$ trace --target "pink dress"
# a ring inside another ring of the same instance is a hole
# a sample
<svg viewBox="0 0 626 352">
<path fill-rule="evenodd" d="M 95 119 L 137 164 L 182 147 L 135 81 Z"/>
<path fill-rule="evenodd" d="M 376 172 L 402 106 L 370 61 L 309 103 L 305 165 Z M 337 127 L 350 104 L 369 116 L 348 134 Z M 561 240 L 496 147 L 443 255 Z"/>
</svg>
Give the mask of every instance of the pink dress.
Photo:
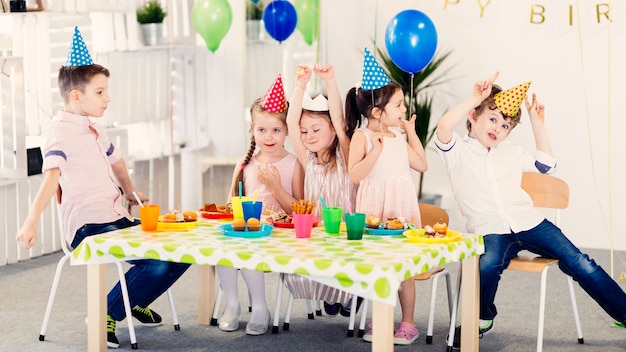
<svg viewBox="0 0 626 352">
<path fill-rule="evenodd" d="M 376 216 L 384 220 L 390 217 L 402 217 L 408 222 L 413 223 L 416 227 L 421 228 L 421 221 L 417 195 L 408 160 L 407 142 L 399 132 L 392 131 L 396 137 L 384 137 L 383 148 L 381 154 L 370 172 L 359 184 L 357 193 L 355 211 Z M 374 132 L 366 128 L 357 129 L 365 133 L 368 153 L 373 149 L 372 136 Z"/>
<path fill-rule="evenodd" d="M 264 210 L 269 209 L 272 211 L 278 211 L 282 209 L 281 205 L 275 198 L 269 189 L 257 179 L 257 167 L 263 167 L 264 165 L 258 162 L 254 155 L 244 169 L 243 181 L 245 185 L 246 195 L 248 196 L 252 196 L 254 192 L 258 192 L 257 199 L 262 202 Z M 293 194 L 292 185 L 292 181 L 294 170 L 298 161 L 297 157 L 293 154 L 289 153 L 282 159 L 276 163 L 268 164 L 276 167 L 279 173 L 281 184 L 284 189 L 290 194 Z M 290 213 L 292 209 L 285 209 L 286 212 Z"/>
</svg>

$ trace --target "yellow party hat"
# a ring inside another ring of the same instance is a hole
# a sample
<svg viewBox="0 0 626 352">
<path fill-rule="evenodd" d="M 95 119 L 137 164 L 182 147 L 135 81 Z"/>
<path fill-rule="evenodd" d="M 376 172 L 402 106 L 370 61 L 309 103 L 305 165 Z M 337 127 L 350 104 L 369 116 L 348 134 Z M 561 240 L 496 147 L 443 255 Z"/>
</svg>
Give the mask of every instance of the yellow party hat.
<svg viewBox="0 0 626 352">
<path fill-rule="evenodd" d="M 532 81 L 528 81 L 520 85 L 501 92 L 495 94 L 494 97 L 495 104 L 502 113 L 507 116 L 514 116 L 516 115 Z"/>
</svg>

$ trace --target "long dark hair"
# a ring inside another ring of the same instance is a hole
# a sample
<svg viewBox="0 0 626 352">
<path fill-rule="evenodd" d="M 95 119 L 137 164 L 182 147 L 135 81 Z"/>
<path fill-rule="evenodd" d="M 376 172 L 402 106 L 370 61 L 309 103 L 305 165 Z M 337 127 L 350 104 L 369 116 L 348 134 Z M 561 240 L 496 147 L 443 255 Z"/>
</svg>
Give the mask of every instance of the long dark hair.
<svg viewBox="0 0 626 352">
<path fill-rule="evenodd" d="M 392 81 L 388 84 L 380 88 L 372 90 L 363 90 L 358 87 L 354 87 L 349 90 L 346 96 L 345 107 L 345 116 L 347 128 L 347 136 L 351 139 L 356 129 L 360 127 L 363 122 L 363 118 L 370 118 L 374 108 L 384 109 L 388 102 L 398 89 L 403 89 L 396 81 Z"/>
</svg>

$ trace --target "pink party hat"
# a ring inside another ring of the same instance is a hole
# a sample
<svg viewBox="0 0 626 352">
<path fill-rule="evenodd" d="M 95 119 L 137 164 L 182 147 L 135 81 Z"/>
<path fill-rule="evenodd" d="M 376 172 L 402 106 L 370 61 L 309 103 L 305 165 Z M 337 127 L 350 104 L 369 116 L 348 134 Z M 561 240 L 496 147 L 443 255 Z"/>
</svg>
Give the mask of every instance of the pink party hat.
<svg viewBox="0 0 626 352">
<path fill-rule="evenodd" d="M 507 116 L 514 116 L 516 115 L 532 81 L 528 81 L 520 85 L 501 92 L 495 94 L 494 97 L 495 104 L 502 113 Z"/>
<path fill-rule="evenodd" d="M 287 107 L 285 94 L 281 75 L 279 74 L 277 78 L 269 88 L 265 94 L 261 102 L 261 106 L 267 111 L 275 113 L 280 113 L 286 110 Z"/>
<path fill-rule="evenodd" d="M 93 63 L 92 59 L 83 40 L 82 36 L 76 25 L 74 32 L 69 54 L 66 62 L 66 66 L 83 66 L 92 65 Z"/>
<path fill-rule="evenodd" d="M 366 90 L 371 90 L 380 88 L 385 86 L 390 83 L 390 79 L 367 48 L 364 48 L 364 59 L 362 80 L 361 85 L 361 89 Z"/>
</svg>

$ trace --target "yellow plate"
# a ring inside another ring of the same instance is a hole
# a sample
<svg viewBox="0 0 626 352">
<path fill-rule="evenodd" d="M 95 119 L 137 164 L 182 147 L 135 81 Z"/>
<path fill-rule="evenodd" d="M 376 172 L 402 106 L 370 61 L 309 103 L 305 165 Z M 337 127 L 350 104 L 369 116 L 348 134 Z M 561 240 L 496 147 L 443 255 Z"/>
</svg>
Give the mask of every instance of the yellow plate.
<svg viewBox="0 0 626 352">
<path fill-rule="evenodd" d="M 198 221 L 182 222 L 162 222 L 162 216 L 160 216 L 157 225 L 157 231 L 172 230 L 184 230 L 197 227 Z"/>
<path fill-rule="evenodd" d="M 410 229 L 403 232 L 403 234 L 409 242 L 416 243 L 422 243 L 431 244 L 442 243 L 453 242 L 461 240 L 462 236 L 461 232 L 454 230 L 448 230 L 445 237 L 435 238 L 437 237 L 426 237 L 424 234 L 424 229 Z"/>
</svg>

